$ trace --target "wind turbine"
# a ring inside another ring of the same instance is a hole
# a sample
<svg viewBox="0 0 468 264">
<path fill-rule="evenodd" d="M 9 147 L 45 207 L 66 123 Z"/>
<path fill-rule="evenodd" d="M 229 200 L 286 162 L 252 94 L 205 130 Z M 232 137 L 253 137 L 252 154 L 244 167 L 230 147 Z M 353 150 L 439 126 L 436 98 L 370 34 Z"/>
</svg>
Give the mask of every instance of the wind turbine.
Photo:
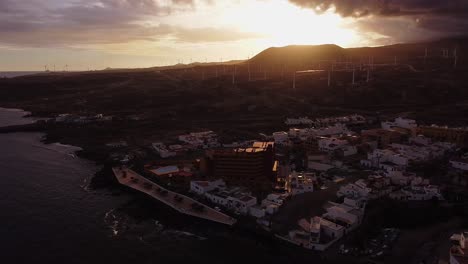
<svg viewBox="0 0 468 264">
<path fill-rule="evenodd" d="M 371 81 L 370 80 L 370 69 L 368 66 L 367 75 L 367 82 Z"/>
<path fill-rule="evenodd" d="M 296 87 L 296 72 L 294 69 L 293 76 L 293 89 L 295 93 Z"/>
<path fill-rule="evenodd" d="M 250 83 L 251 80 L 251 76 L 250 61 L 250 55 L 248 58 L 247 64 L 248 62 L 248 79 Z"/>
<path fill-rule="evenodd" d="M 235 77 L 236 73 L 236 69 L 237 71 L 236 66 L 237 65 L 234 65 L 234 69 L 232 77 L 232 84 L 235 85 L 236 81 Z"/>
<path fill-rule="evenodd" d="M 428 55 L 428 50 L 426 46 L 425 51 L 424 60 L 424 64 L 425 66 L 426 62 Z"/>
<path fill-rule="evenodd" d="M 457 48 L 455 48 L 454 53 L 454 68 L 458 67 L 457 66 L 457 59 L 458 61 L 457 52 Z"/>
</svg>

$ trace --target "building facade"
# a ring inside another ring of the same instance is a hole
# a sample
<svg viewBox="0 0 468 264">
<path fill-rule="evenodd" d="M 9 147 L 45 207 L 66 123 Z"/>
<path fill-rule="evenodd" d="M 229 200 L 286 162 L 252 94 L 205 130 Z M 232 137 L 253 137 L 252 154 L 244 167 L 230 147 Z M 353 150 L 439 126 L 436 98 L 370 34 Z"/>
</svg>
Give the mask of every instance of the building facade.
<svg viewBox="0 0 468 264">
<path fill-rule="evenodd" d="M 454 143 L 462 147 L 468 147 L 468 129 L 462 128 L 452 128 L 437 126 L 420 126 L 418 129 L 418 134 L 421 134 L 434 140 L 435 141 L 449 142 Z"/>
<path fill-rule="evenodd" d="M 223 150 L 208 150 L 205 159 L 205 173 L 208 177 L 224 179 L 228 185 L 244 186 L 257 191 L 267 191 L 271 189 L 276 180 L 278 165 L 275 159 L 275 144 L 272 142 L 255 142 L 251 148 L 242 148 Z"/>
</svg>

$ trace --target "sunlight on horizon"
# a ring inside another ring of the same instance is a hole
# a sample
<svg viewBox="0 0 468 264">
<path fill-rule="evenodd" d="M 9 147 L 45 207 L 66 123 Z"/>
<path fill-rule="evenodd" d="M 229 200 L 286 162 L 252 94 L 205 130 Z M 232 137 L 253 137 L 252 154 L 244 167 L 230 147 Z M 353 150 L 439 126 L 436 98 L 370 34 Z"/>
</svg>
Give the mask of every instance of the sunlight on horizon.
<svg viewBox="0 0 468 264">
<path fill-rule="evenodd" d="M 268 2 L 254 2 L 244 3 L 238 7 L 242 10 L 229 10 L 223 14 L 223 19 L 229 22 L 241 30 L 266 35 L 259 42 L 273 46 L 300 45 L 335 44 L 346 47 L 355 45 L 358 40 L 358 36 L 354 30 L 346 27 L 345 19 L 334 13 L 334 9 L 320 15 L 309 9 L 300 8 L 285 1 L 270 1 Z M 263 9 L 263 13 L 258 11 Z"/>
<path fill-rule="evenodd" d="M 306 45 L 335 44 L 345 48 L 358 46 L 364 43 L 365 36 L 353 24 L 354 19 L 341 17 L 333 9 L 319 15 L 311 9 L 298 7 L 287 0 L 269 0 L 255 1 L 249 0 L 215 1 L 209 3 L 203 0 L 197 0 L 193 8 L 161 15 L 150 14 L 146 13 L 134 21 L 129 22 L 130 28 L 135 27 L 134 31 L 122 31 L 128 34 L 117 37 L 115 41 L 104 42 L 93 32 L 45 30 L 45 34 L 50 32 L 64 35 L 64 45 L 13 46 L 4 48 L 3 55 L 8 57 L 23 58 L 3 67 L 10 69 L 41 69 L 46 65 L 73 65 L 73 69 L 77 69 L 116 67 L 146 67 L 168 65 L 179 63 L 237 60 L 254 56 L 267 48 L 291 45 Z M 24 58 L 25 53 L 34 60 Z M 97 39 L 88 39 L 88 35 Z M 35 63 L 31 67 L 31 60 Z M 24 36 L 18 40 L 23 40 Z"/>
</svg>

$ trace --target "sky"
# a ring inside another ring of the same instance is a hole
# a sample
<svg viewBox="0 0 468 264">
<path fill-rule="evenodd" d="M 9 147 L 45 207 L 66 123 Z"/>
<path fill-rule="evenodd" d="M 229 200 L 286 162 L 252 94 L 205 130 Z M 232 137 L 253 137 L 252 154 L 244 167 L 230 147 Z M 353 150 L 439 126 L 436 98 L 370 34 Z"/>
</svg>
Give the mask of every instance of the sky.
<svg viewBox="0 0 468 264">
<path fill-rule="evenodd" d="M 468 0 L 0 0 L 0 71 L 49 70 L 64 70 L 67 64 L 69 70 L 81 70 L 110 68 L 133 68 L 211 61 L 224 61 L 250 58 L 268 47 L 277 46 L 315 44 L 336 44 L 343 47 L 374 46 L 417 41 L 463 34 L 468 30 Z"/>
</svg>

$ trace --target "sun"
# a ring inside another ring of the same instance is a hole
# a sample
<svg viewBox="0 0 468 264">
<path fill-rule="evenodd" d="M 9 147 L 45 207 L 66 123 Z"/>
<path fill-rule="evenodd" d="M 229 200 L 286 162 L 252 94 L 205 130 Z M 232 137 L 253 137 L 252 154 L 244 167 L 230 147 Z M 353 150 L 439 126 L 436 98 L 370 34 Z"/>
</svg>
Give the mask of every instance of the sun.
<svg viewBox="0 0 468 264">
<path fill-rule="evenodd" d="M 274 1 L 251 1 L 247 2 L 241 1 L 242 11 L 233 10 L 232 14 L 225 14 L 225 19 L 236 19 L 236 26 L 245 31 L 258 33 L 264 35 L 263 42 L 271 46 L 325 44 L 335 44 L 347 47 L 353 45 L 357 40 L 357 35 L 355 31 L 347 26 L 346 20 L 333 12 L 333 10 L 322 14 L 316 14 L 313 10 L 301 8 L 294 5 L 285 0 L 278 0 Z"/>
</svg>

